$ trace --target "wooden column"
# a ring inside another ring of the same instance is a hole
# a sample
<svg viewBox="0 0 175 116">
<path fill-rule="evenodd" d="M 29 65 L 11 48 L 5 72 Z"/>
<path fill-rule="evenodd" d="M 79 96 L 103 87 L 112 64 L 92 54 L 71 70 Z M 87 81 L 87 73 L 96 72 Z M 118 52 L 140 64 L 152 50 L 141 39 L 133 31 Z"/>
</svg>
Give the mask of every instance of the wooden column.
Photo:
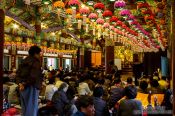
<svg viewBox="0 0 175 116">
<path fill-rule="evenodd" d="M 111 65 L 110 67 L 109 62 L 114 61 L 114 44 L 112 40 L 107 38 L 105 40 L 105 70 L 106 74 L 110 74 L 111 70 Z"/>
<path fill-rule="evenodd" d="M 106 74 L 109 74 L 111 71 L 111 65 L 110 67 L 109 62 L 114 61 L 114 46 L 106 46 L 105 49 L 105 66 Z"/>
<path fill-rule="evenodd" d="M 83 45 L 80 49 L 80 53 L 79 66 L 80 68 L 84 68 L 84 55 L 85 49 L 84 51 L 84 47 Z"/>
<path fill-rule="evenodd" d="M 39 46 L 41 45 L 41 22 L 40 15 L 36 15 L 35 20 L 35 26 L 36 38 L 34 39 L 36 39 L 35 43 Z M 37 6 L 36 11 L 36 12 L 40 12 L 37 10 L 39 9 Z"/>
<path fill-rule="evenodd" d="M 171 7 L 171 75 L 173 82 L 173 116 L 175 116 L 175 44 L 174 46 L 175 42 L 175 27 L 174 29 L 175 23 L 175 5 L 174 7 L 175 3 L 175 0 L 172 0 Z"/>
<path fill-rule="evenodd" d="M 3 9 L 0 9 L 0 99 L 1 97 L 0 102 L 0 114 L 2 114 L 3 110 L 3 84 L 2 80 L 3 74 L 3 56 L 4 42 L 4 23 L 5 15 Z"/>
<path fill-rule="evenodd" d="M 75 67 L 79 69 L 80 67 L 80 47 L 78 47 L 77 54 L 77 65 L 76 66 L 78 67 Z"/>
</svg>

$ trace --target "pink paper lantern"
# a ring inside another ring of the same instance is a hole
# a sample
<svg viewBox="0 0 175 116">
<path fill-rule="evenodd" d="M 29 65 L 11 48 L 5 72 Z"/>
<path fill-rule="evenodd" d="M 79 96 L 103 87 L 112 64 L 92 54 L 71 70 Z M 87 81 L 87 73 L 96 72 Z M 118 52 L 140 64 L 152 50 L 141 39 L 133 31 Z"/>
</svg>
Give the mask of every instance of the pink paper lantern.
<svg viewBox="0 0 175 116">
<path fill-rule="evenodd" d="M 80 8 L 79 13 L 80 11 L 80 14 L 87 16 L 90 12 L 89 8 L 87 7 L 82 7 L 84 8 Z"/>
<path fill-rule="evenodd" d="M 81 3 L 77 0 L 70 0 L 68 3 L 69 6 L 75 9 L 75 8 L 79 8 L 78 7 L 80 4 Z"/>
<path fill-rule="evenodd" d="M 122 0 L 117 0 L 114 4 L 114 8 L 116 9 L 120 9 L 119 10 L 124 8 L 126 5 L 126 3 Z"/>
<path fill-rule="evenodd" d="M 104 19 L 100 18 L 99 18 L 96 20 L 97 24 L 101 24 L 101 26 L 104 22 Z"/>
<path fill-rule="evenodd" d="M 128 16 L 132 13 L 128 10 L 126 9 L 122 10 L 121 10 L 119 14 L 122 16 Z"/>
<path fill-rule="evenodd" d="M 104 23 L 103 27 L 105 28 L 109 28 L 110 26 L 110 24 L 108 23 Z"/>
<path fill-rule="evenodd" d="M 97 14 L 93 13 L 90 13 L 88 17 L 90 20 L 94 22 L 98 17 Z"/>
</svg>

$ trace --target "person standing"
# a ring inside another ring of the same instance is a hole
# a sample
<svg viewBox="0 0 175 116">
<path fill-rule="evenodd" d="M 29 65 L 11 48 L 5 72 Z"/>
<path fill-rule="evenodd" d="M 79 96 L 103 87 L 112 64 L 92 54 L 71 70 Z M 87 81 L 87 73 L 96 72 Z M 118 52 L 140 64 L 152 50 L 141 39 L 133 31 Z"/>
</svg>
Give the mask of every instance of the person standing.
<svg viewBox="0 0 175 116">
<path fill-rule="evenodd" d="M 29 54 L 29 56 L 25 58 L 19 67 L 19 68 L 17 71 L 17 82 L 19 87 L 20 95 L 21 104 L 22 110 L 22 115 L 25 116 L 37 116 L 38 108 L 38 103 L 39 89 L 41 88 L 42 84 L 42 74 L 40 60 L 40 55 L 41 49 L 37 46 L 31 46 L 28 52 Z"/>
</svg>

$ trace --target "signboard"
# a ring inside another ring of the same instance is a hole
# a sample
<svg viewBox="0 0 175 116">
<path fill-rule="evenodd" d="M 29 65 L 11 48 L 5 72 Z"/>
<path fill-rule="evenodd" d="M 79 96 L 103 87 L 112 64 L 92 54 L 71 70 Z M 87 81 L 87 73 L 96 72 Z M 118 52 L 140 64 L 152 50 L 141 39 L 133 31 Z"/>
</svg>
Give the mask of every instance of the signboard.
<svg viewBox="0 0 175 116">
<path fill-rule="evenodd" d="M 43 56 L 56 57 L 58 57 L 58 54 L 56 54 L 44 53 Z"/>
</svg>

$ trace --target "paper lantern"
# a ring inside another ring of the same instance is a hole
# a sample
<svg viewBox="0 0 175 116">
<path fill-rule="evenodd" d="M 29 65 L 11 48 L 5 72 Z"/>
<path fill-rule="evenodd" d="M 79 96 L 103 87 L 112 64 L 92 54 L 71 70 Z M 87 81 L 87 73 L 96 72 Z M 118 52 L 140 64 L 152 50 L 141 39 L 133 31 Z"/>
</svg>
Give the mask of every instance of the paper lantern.
<svg viewBox="0 0 175 116">
<path fill-rule="evenodd" d="M 80 14 L 79 12 L 76 16 L 76 18 L 78 21 L 78 29 L 81 29 L 82 22 L 82 18 L 83 18 Z"/>
<path fill-rule="evenodd" d="M 93 13 L 91 13 L 91 15 L 90 13 L 88 17 L 92 22 L 96 21 L 97 17 L 98 18 L 97 14 Z"/>
<path fill-rule="evenodd" d="M 81 7 L 79 11 L 80 13 L 81 14 L 87 16 L 90 12 L 89 8 L 87 7 L 82 7 L 82 9 Z"/>
<path fill-rule="evenodd" d="M 143 4 L 138 4 L 138 9 L 143 10 L 147 10 L 149 7 L 148 3 L 141 3 Z"/>
<path fill-rule="evenodd" d="M 97 24 L 101 24 L 100 25 L 104 24 L 104 19 L 100 18 L 99 18 L 96 20 Z"/>
<path fill-rule="evenodd" d="M 83 24 L 86 24 L 86 19 L 87 15 L 91 12 L 90 11 L 88 7 L 81 7 L 79 12 L 81 12 L 79 13 L 83 15 Z"/>
<path fill-rule="evenodd" d="M 77 9 L 79 7 L 80 3 L 78 0 L 70 0 L 68 3 L 69 6 L 73 9 Z"/>
<path fill-rule="evenodd" d="M 61 9 L 65 7 L 65 6 L 64 2 L 60 1 L 57 1 L 53 3 L 53 6 L 55 9 L 60 8 L 61 8 Z"/>
<path fill-rule="evenodd" d="M 120 10 L 122 10 L 126 5 L 125 1 L 121 0 L 117 0 L 114 4 L 114 8 Z"/>
<path fill-rule="evenodd" d="M 112 13 L 110 10 L 106 10 L 103 12 L 103 16 L 106 20 L 107 19 L 111 18 L 113 14 Z"/>
<path fill-rule="evenodd" d="M 114 24 L 118 21 L 118 18 L 116 16 L 112 16 L 110 20 L 111 23 Z"/>
<path fill-rule="evenodd" d="M 52 1 L 50 0 L 42 0 L 42 4 L 48 5 L 52 3 Z M 25 0 L 25 1 L 26 1 L 27 0 Z"/>
<path fill-rule="evenodd" d="M 88 0 L 87 3 L 89 6 L 93 6 L 95 2 L 92 0 Z"/>
<path fill-rule="evenodd" d="M 72 13 L 72 20 L 75 21 L 76 13 L 76 8 L 77 10 L 80 4 L 81 3 L 77 0 L 70 0 L 68 3 L 68 4 L 72 9 L 73 10 Z"/>
<path fill-rule="evenodd" d="M 53 6 L 56 11 L 57 9 L 57 13 L 59 17 L 60 16 L 61 10 L 62 9 L 65 7 L 64 2 L 60 1 L 57 1 L 53 3 Z"/>
<path fill-rule="evenodd" d="M 109 28 L 110 26 L 110 24 L 108 23 L 104 23 L 103 27 L 105 28 Z"/>
<path fill-rule="evenodd" d="M 144 16 L 148 16 L 152 15 L 152 13 L 150 9 L 146 9 L 148 10 L 143 10 L 142 12 Z"/>
<path fill-rule="evenodd" d="M 69 9 L 66 9 L 66 14 L 68 15 L 72 15 L 73 11 L 70 7 Z"/>
<path fill-rule="evenodd" d="M 103 3 L 97 3 L 94 5 L 94 9 L 99 13 L 101 13 L 104 9 L 105 7 Z"/>
<path fill-rule="evenodd" d="M 125 9 L 123 11 L 122 9 L 119 13 L 120 15 L 124 17 L 128 17 L 131 13 L 129 10 Z"/>
</svg>

